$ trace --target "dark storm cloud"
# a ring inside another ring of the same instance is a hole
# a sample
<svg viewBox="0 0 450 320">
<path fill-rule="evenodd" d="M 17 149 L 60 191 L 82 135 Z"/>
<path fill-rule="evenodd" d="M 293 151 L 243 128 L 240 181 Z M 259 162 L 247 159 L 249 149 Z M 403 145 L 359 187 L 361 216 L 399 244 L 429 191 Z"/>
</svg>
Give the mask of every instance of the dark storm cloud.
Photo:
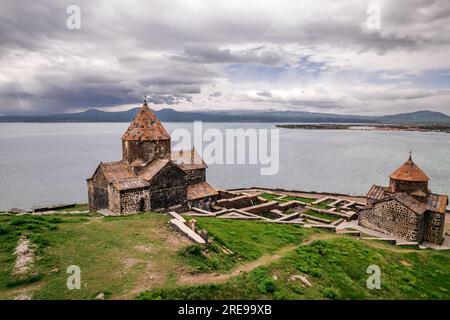
<svg viewBox="0 0 450 320">
<path fill-rule="evenodd" d="M 186 47 L 182 55 L 172 57 L 173 60 L 197 63 L 244 63 L 268 65 L 276 65 L 281 64 L 285 61 L 283 56 L 278 52 L 268 50 L 263 47 L 255 48 L 246 50 L 236 51 L 234 52 L 228 49 L 220 49 L 216 47 L 204 45 L 192 45 Z"/>
<path fill-rule="evenodd" d="M 143 95 L 149 95 L 149 100 L 155 104 L 180 105 L 194 105 L 196 97 L 211 96 L 226 103 L 230 91 L 218 86 L 219 95 L 203 89 L 218 83 L 241 91 L 239 82 L 233 83 L 223 70 L 230 64 L 282 67 L 295 65 L 305 54 L 322 57 L 329 63 L 335 62 L 328 55 L 328 51 L 351 62 L 354 57 L 346 58 L 345 52 L 388 54 L 402 50 L 408 53 L 416 53 L 425 48 L 431 52 L 447 50 L 450 42 L 450 7 L 447 0 L 420 1 L 416 0 L 381 1 L 382 27 L 378 32 L 368 32 L 364 26 L 368 1 L 350 1 L 343 3 L 321 0 L 306 2 L 280 0 L 262 5 L 260 1 L 236 2 L 194 3 L 171 0 L 131 1 L 95 1 L 11 0 L 2 0 L 0 7 L 0 113 L 63 112 L 94 107 L 108 107 L 140 102 Z M 66 28 L 67 6 L 78 4 L 82 12 L 82 30 L 70 30 Z M 270 98 L 271 92 L 262 87 L 258 89 L 260 98 Z M 326 101 L 324 105 L 340 105 L 340 101 Z M 372 62 L 363 62 L 369 67 L 373 67 Z M 396 98 L 386 94 L 386 100 Z M 306 47 L 308 53 L 300 53 Z M 264 78 L 253 79 L 263 82 Z M 417 100 L 413 94 L 411 100 Z"/>
</svg>

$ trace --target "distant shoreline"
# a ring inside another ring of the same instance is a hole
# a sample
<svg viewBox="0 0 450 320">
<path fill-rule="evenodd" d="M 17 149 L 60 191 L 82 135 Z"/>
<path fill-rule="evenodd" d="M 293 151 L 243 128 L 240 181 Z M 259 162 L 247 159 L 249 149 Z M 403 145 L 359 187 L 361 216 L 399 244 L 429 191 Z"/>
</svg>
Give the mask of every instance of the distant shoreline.
<svg viewBox="0 0 450 320">
<path fill-rule="evenodd" d="M 413 126 L 424 124 L 433 124 L 450 125 L 450 116 L 439 112 L 427 111 L 420 111 L 393 115 L 375 116 L 347 115 L 320 113 L 316 113 L 301 111 L 224 111 L 220 112 L 216 111 L 197 111 L 193 112 L 185 111 L 182 112 L 171 109 L 163 109 L 154 111 L 159 120 L 163 122 L 191 122 L 195 121 L 225 123 L 231 122 L 244 123 L 295 123 L 299 124 L 310 123 L 318 124 L 327 123 L 352 124 L 366 124 L 370 125 L 375 124 L 409 124 Z M 107 112 L 99 110 L 93 109 L 84 112 L 60 114 L 36 115 L 0 115 L 0 123 L 84 123 L 115 122 L 125 122 L 129 123 L 136 115 L 138 108 L 134 108 L 126 111 Z"/>
<path fill-rule="evenodd" d="M 279 124 L 275 126 L 279 128 L 292 129 L 321 130 L 367 130 L 371 131 L 375 130 L 386 131 L 402 131 L 425 132 L 439 132 L 450 133 L 450 124 L 427 124 L 413 125 L 391 124 L 334 124 L 328 123 L 326 124 Z"/>
</svg>

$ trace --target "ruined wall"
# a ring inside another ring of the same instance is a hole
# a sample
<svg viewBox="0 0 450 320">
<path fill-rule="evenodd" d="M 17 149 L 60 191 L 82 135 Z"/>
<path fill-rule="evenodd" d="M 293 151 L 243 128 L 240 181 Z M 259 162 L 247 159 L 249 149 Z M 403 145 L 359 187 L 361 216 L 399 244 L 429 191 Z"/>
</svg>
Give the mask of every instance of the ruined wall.
<svg viewBox="0 0 450 320">
<path fill-rule="evenodd" d="M 192 208 L 198 208 L 204 210 L 209 211 L 213 210 L 213 206 L 214 206 L 218 198 L 218 196 L 211 196 L 204 199 L 200 199 L 189 201 L 188 202 L 188 206 Z"/>
<path fill-rule="evenodd" d="M 278 209 L 278 202 L 276 201 L 270 201 L 270 202 L 257 205 L 245 208 L 243 208 L 240 210 L 247 212 L 260 215 L 270 211 L 270 210 L 277 209 Z"/>
<path fill-rule="evenodd" d="M 130 164 L 136 160 L 142 160 L 147 163 L 157 158 L 170 158 L 170 140 L 152 141 L 132 141 L 126 140 L 122 142 L 122 148 L 123 160 L 127 160 Z"/>
<path fill-rule="evenodd" d="M 223 207 L 228 209 L 231 208 L 235 208 L 239 209 L 240 208 L 249 207 L 258 204 L 258 195 L 251 196 L 243 195 L 242 196 L 238 196 L 233 198 L 219 200 L 216 202 L 217 206 Z"/>
<path fill-rule="evenodd" d="M 185 179 L 185 175 L 183 171 L 172 165 L 168 165 L 161 170 L 153 179 L 149 188 L 150 190 L 150 205 L 152 210 L 171 207 L 177 205 L 183 205 L 187 204 L 187 185 Z"/>
<path fill-rule="evenodd" d="M 237 197 L 238 195 L 239 194 L 235 193 L 229 191 L 223 190 L 218 190 L 219 194 L 219 198 L 222 199 L 228 199 Z"/>
<path fill-rule="evenodd" d="M 417 215 L 412 211 L 395 200 L 388 200 L 390 201 L 381 202 L 374 204 L 372 208 L 360 211 L 358 218 L 358 224 L 364 227 L 382 232 L 394 236 L 410 241 L 421 242 L 423 238 L 424 228 L 424 222 L 423 215 Z"/>
<path fill-rule="evenodd" d="M 142 211 L 150 211 L 150 191 L 147 189 L 136 189 L 132 190 L 124 190 L 120 192 L 120 214 L 125 215 L 133 214 Z"/>
<path fill-rule="evenodd" d="M 427 211 L 425 214 L 424 237 L 424 241 L 426 241 L 438 244 L 442 244 L 444 234 L 445 214 L 435 212 Z"/>
<path fill-rule="evenodd" d="M 185 171 L 186 175 L 185 179 L 188 186 L 189 185 L 195 184 L 206 181 L 206 169 L 198 169 L 196 170 L 191 170 Z"/>
</svg>

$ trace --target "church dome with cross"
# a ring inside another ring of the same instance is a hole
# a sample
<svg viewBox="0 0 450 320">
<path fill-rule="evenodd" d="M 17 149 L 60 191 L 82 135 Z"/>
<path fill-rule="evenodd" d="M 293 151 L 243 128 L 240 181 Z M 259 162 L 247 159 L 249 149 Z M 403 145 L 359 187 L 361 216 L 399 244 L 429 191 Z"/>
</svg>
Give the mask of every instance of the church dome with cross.
<svg viewBox="0 0 450 320">
<path fill-rule="evenodd" d="M 402 192 L 410 194 L 419 198 L 426 198 L 429 192 L 428 185 L 429 177 L 416 165 L 412 159 L 412 152 L 410 152 L 410 155 L 407 161 L 404 163 L 396 170 L 390 175 L 390 186 L 393 192 Z"/>
</svg>

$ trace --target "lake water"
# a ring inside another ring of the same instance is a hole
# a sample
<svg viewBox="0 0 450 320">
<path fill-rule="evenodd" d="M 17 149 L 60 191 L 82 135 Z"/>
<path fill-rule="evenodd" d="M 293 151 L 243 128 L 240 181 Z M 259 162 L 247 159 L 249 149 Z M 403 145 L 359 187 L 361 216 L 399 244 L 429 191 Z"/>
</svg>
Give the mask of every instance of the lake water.
<svg viewBox="0 0 450 320">
<path fill-rule="evenodd" d="M 354 195 L 364 195 L 372 184 L 388 185 L 388 175 L 407 159 L 409 150 L 413 148 L 413 159 L 431 177 L 430 186 L 431 190 L 438 193 L 450 194 L 450 135 L 443 133 L 398 132 L 376 131 L 311 130 L 280 129 L 280 168 L 277 174 L 270 176 L 260 175 L 259 165 L 210 165 L 207 172 L 208 181 L 217 188 L 230 188 L 255 186 L 342 193 Z M 129 123 L 16 124 L 0 124 L 0 210 L 18 207 L 26 209 L 36 205 L 43 205 L 87 201 L 86 179 L 91 175 L 100 161 L 112 161 L 121 159 L 121 137 Z M 275 128 L 275 124 L 213 123 L 203 123 L 204 129 L 215 128 L 222 130 L 229 128 L 238 128 L 249 129 Z M 164 123 L 169 133 L 178 128 L 193 129 L 192 123 Z"/>
</svg>

